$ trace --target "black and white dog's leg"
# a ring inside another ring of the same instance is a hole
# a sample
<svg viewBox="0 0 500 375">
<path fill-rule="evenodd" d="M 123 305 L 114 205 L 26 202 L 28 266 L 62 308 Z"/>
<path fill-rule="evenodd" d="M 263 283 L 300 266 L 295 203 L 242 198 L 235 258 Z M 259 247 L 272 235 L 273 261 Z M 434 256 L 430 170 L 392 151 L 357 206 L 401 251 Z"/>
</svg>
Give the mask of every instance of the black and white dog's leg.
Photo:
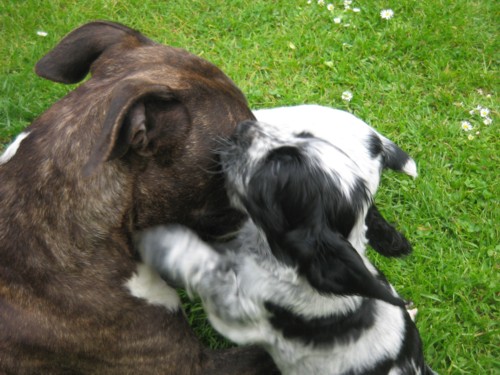
<svg viewBox="0 0 500 375">
<path fill-rule="evenodd" d="M 156 227 L 145 231 L 136 236 L 136 246 L 144 262 L 157 271 L 161 277 L 171 284 L 186 289 L 190 295 L 198 295 L 201 299 L 208 317 L 215 329 L 228 338 L 239 344 L 254 342 L 257 330 L 253 326 L 255 314 L 259 314 L 259 310 L 253 302 L 245 299 L 245 295 L 239 289 L 238 270 L 241 265 L 237 263 L 237 258 L 230 252 L 226 254 L 221 254 L 204 242 L 193 232 L 182 226 Z"/>
<path fill-rule="evenodd" d="M 366 236 L 371 247 L 381 254 L 388 257 L 397 257 L 411 254 L 412 248 L 410 244 L 403 234 L 398 231 L 395 227 L 388 223 L 378 210 L 374 203 L 372 204 L 365 219 L 365 223 L 367 227 Z M 382 169 L 391 169 L 397 172 L 404 173 L 414 178 L 418 176 L 416 163 L 409 155 L 393 142 L 382 135 L 378 134 L 378 140 L 372 136 L 371 140 L 374 146 L 381 143 Z"/>
<path fill-rule="evenodd" d="M 180 225 L 158 227 L 144 231 L 137 235 L 135 239 L 136 246 L 144 263 L 156 270 L 165 281 L 175 287 L 185 288 L 191 294 L 195 294 L 204 299 L 217 299 L 218 292 L 224 294 L 236 286 L 234 266 L 229 258 L 213 249 L 210 245 L 201 240 L 194 232 Z"/>
<path fill-rule="evenodd" d="M 366 216 L 365 221 L 367 228 L 366 236 L 371 247 L 381 254 L 388 257 L 398 257 L 410 254 L 412 250 L 411 245 L 402 233 L 398 231 L 395 227 L 388 223 L 378 210 L 374 203 L 371 205 Z"/>
<path fill-rule="evenodd" d="M 156 270 L 165 281 L 175 287 L 186 288 L 189 292 L 193 291 L 196 292 L 197 286 L 204 274 L 215 268 L 218 256 L 209 246 L 204 243 L 193 233 L 183 227 L 177 225 L 173 225 L 168 227 L 158 227 L 144 231 L 135 236 L 135 241 L 136 247 L 140 254 L 143 262 Z"/>
</svg>

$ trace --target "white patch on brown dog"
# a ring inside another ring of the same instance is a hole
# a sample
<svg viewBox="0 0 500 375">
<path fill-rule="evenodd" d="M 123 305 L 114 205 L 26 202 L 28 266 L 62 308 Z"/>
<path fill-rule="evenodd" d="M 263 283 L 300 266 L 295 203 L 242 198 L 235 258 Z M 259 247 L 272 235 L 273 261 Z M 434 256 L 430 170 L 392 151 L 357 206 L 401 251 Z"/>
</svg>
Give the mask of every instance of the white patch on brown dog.
<svg viewBox="0 0 500 375">
<path fill-rule="evenodd" d="M 21 143 L 30 133 L 31 132 L 21 132 L 16 138 L 7 148 L 1 156 L 0 154 L 0 165 L 3 164 L 7 163 L 16 153 Z"/>
<path fill-rule="evenodd" d="M 155 270 L 145 264 L 139 263 L 137 269 L 137 271 L 125 284 L 128 289 L 133 296 L 146 300 L 149 304 L 156 305 L 160 305 L 165 307 L 171 311 L 176 311 L 181 307 L 180 299 L 175 290 L 164 281 Z"/>
</svg>

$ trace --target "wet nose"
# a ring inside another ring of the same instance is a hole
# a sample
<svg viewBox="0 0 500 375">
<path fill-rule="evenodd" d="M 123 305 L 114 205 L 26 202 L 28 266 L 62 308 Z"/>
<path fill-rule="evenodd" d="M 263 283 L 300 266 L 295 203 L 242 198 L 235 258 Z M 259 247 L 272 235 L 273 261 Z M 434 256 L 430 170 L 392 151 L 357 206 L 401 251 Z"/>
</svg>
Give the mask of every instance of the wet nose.
<svg viewBox="0 0 500 375">
<path fill-rule="evenodd" d="M 238 124 L 232 138 L 232 142 L 236 145 L 240 146 L 244 149 L 250 147 L 253 137 L 256 133 L 252 130 L 256 128 L 257 124 L 257 121 L 247 120 Z"/>
<path fill-rule="evenodd" d="M 238 124 L 236 130 L 236 134 L 239 138 L 240 137 L 247 135 L 251 128 L 252 128 L 256 125 L 256 121 L 248 120 L 247 120 Z"/>
</svg>

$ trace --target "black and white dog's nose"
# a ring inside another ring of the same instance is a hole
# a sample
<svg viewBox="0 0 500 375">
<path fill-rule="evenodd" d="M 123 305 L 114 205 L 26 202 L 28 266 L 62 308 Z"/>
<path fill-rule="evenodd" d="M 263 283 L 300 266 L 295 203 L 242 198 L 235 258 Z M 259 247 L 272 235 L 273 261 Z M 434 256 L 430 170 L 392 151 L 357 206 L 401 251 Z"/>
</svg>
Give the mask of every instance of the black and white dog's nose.
<svg viewBox="0 0 500 375">
<path fill-rule="evenodd" d="M 237 125 L 236 132 L 236 136 L 239 138 L 247 136 L 251 129 L 255 127 L 258 123 L 257 121 L 249 120 L 245 120 Z"/>
<path fill-rule="evenodd" d="M 239 146 L 244 149 L 248 148 L 252 144 L 252 140 L 255 135 L 255 131 L 258 127 L 259 122 L 251 120 L 245 120 L 237 125 L 235 132 L 231 139 L 234 143 L 234 144 Z"/>
</svg>

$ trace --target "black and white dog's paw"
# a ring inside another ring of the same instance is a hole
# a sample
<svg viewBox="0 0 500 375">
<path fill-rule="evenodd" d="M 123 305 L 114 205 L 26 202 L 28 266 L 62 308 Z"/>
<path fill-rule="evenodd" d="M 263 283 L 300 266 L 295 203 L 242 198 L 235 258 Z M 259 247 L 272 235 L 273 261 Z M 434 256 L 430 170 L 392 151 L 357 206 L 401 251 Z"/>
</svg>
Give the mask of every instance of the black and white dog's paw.
<svg viewBox="0 0 500 375">
<path fill-rule="evenodd" d="M 156 270 L 165 281 L 175 287 L 188 287 L 196 283 L 200 278 L 205 269 L 214 263 L 216 253 L 207 245 L 193 232 L 185 227 L 178 225 L 172 225 L 157 227 L 143 231 L 135 236 L 135 244 L 143 262 Z"/>
<path fill-rule="evenodd" d="M 414 301 L 407 301 L 405 305 L 405 308 L 410 317 L 413 322 L 415 322 L 417 314 L 418 314 L 418 310 L 415 306 L 413 302 Z"/>
<path fill-rule="evenodd" d="M 179 256 L 182 256 L 183 249 L 188 247 L 189 239 L 194 235 L 187 229 L 178 225 L 173 225 L 169 226 L 161 226 L 146 230 L 135 235 L 134 240 L 136 248 L 143 262 L 156 270 L 165 281 L 175 287 L 183 287 L 183 279 L 179 273 L 175 268 L 175 263 L 179 262 Z"/>
</svg>

